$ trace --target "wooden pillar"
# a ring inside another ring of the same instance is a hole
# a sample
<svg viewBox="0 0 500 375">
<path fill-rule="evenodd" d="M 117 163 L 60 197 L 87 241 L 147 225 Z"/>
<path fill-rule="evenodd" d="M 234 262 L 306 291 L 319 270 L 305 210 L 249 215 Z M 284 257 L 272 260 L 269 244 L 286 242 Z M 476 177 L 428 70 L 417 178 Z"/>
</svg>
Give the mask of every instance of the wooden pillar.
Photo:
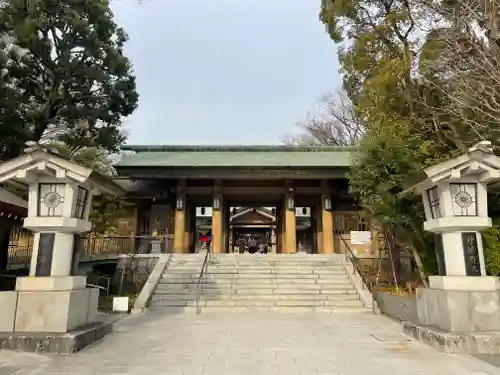
<svg viewBox="0 0 500 375">
<path fill-rule="evenodd" d="M 131 210 L 130 224 L 129 229 L 131 229 L 131 231 L 130 236 L 135 237 L 133 236 L 137 236 L 138 232 L 138 222 L 139 210 L 137 204 L 137 202 Z"/>
<path fill-rule="evenodd" d="M 296 253 L 297 250 L 296 245 L 296 226 L 295 203 L 295 198 L 294 194 L 293 185 L 291 181 L 286 181 L 287 190 L 285 195 L 284 208 L 284 217 L 285 221 L 284 236 L 284 253 Z"/>
<path fill-rule="evenodd" d="M 189 202 L 187 195 L 185 200 L 186 202 L 185 212 L 186 218 L 185 230 L 184 249 L 183 253 L 190 253 L 191 251 L 191 246 L 193 245 L 192 241 L 193 239 L 192 232 L 193 228 L 192 223 L 192 216 L 194 212 L 193 213 L 193 208 Z"/>
<path fill-rule="evenodd" d="M 186 217 L 186 202 L 185 185 L 185 181 L 180 181 L 177 186 L 176 205 L 174 224 L 174 245 L 173 252 L 178 253 L 183 253 L 185 249 L 185 239 Z"/>
<path fill-rule="evenodd" d="M 322 209 L 321 205 L 314 207 L 314 219 L 315 229 L 316 249 L 318 254 L 323 253 L 323 246 L 322 225 Z"/>
<path fill-rule="evenodd" d="M 212 249 L 213 253 L 219 253 L 223 252 L 223 244 L 224 240 L 223 231 L 223 214 L 222 187 L 220 181 L 216 181 L 214 185 L 213 197 L 212 212 Z"/>
<path fill-rule="evenodd" d="M 286 253 L 285 248 L 286 248 L 285 237 L 285 209 L 284 200 L 277 210 L 279 216 L 278 237 L 278 253 L 283 254 L 281 253 Z"/>
<path fill-rule="evenodd" d="M 229 207 L 227 207 L 227 206 L 225 201 L 223 201 L 222 196 L 220 196 L 220 200 L 222 227 L 221 236 L 222 240 L 220 253 L 227 253 L 229 248 L 229 235 L 228 237 L 229 219 L 228 215 Z"/>
<path fill-rule="evenodd" d="M 333 233 L 333 219 L 332 210 L 331 191 L 327 182 L 328 181 L 322 181 L 322 188 L 321 211 L 322 233 L 322 245 L 323 253 L 330 254 L 335 252 L 334 246 Z"/>
</svg>

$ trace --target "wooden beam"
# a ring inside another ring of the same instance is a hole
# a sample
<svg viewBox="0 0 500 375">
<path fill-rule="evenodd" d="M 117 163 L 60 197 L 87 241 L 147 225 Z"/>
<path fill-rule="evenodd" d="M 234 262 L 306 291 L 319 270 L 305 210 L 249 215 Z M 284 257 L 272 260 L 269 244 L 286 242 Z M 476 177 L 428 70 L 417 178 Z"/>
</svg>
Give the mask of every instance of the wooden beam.
<svg viewBox="0 0 500 375">
<path fill-rule="evenodd" d="M 221 191 L 223 195 L 230 196 L 247 195 L 254 196 L 263 195 L 281 195 L 286 193 L 286 188 L 284 187 L 242 186 L 243 187 L 222 186 L 220 191 Z M 185 191 L 189 195 L 211 195 L 214 191 L 214 187 L 204 187 L 188 186 Z M 294 190 L 295 194 L 302 195 L 315 195 L 321 193 L 321 187 L 296 187 Z"/>
</svg>

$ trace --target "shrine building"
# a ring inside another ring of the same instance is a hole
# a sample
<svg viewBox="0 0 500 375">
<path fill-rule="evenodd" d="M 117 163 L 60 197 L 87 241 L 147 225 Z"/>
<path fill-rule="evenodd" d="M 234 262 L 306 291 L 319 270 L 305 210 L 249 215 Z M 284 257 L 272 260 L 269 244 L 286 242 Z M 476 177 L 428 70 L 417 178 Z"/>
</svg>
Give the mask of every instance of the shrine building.
<svg viewBox="0 0 500 375">
<path fill-rule="evenodd" d="M 199 238 L 206 232 L 210 233 L 212 251 L 217 254 L 238 251 L 238 239 L 245 236 L 256 235 L 263 236 L 270 245 L 270 253 L 294 253 L 299 251 L 324 254 L 344 251 L 344 236 L 348 237 L 351 231 L 373 231 L 373 226 L 360 216 L 355 198 L 349 194 L 347 175 L 353 149 L 345 147 L 305 146 L 141 146 L 127 145 L 121 148 L 127 154 L 115 166 L 118 173 L 118 181 L 127 191 L 126 199 L 130 206 L 130 216 L 126 224 L 130 234 L 138 236 L 147 235 L 168 236 L 172 238 L 172 252 L 189 253 L 196 252 L 200 245 Z M 377 251 L 377 241 L 373 241 L 366 251 L 373 256 Z"/>
</svg>

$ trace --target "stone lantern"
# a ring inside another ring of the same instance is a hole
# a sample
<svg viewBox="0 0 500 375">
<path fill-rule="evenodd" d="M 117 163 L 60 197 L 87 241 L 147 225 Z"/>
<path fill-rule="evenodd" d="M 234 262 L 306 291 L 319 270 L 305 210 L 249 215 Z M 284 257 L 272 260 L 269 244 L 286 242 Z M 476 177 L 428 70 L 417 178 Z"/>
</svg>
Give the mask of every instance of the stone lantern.
<svg viewBox="0 0 500 375">
<path fill-rule="evenodd" d="M 75 235 L 91 230 L 89 215 L 93 195 L 104 193 L 115 195 L 124 194 L 123 189 L 107 178 L 88 168 L 78 165 L 45 150 L 36 149 L 20 157 L 0 164 L 0 182 L 13 181 L 28 185 L 28 214 L 24 221 L 24 226 L 34 232 L 34 237 L 29 276 L 17 278 L 15 292 L 1 292 L 2 312 L 0 331 L 21 332 L 41 332 L 64 333 L 86 326 L 95 320 L 97 311 L 98 290 L 94 288 L 86 288 L 86 276 L 76 276 L 74 260 L 76 256 Z"/>
<path fill-rule="evenodd" d="M 439 267 L 439 275 L 429 277 L 429 288 L 418 288 L 417 293 L 418 317 L 422 325 L 434 327 L 447 332 L 471 332 L 500 330 L 500 309 L 499 290 L 500 284 L 498 278 L 486 275 L 482 240 L 480 232 L 492 225 L 487 208 L 487 192 L 488 186 L 500 180 L 500 158 L 494 155 L 490 142 L 485 141 L 479 143 L 461 155 L 425 169 L 423 180 L 404 192 L 420 194 L 424 204 L 426 220 L 423 228 L 436 234 L 436 250 Z"/>
</svg>

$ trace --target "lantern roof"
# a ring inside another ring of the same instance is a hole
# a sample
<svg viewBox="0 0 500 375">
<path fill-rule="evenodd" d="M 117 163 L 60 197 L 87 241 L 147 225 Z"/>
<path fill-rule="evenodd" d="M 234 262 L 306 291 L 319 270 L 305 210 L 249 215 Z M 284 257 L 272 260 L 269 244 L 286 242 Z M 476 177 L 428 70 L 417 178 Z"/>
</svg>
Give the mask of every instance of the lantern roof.
<svg viewBox="0 0 500 375">
<path fill-rule="evenodd" d="M 56 154 L 42 148 L 37 148 L 33 150 L 29 150 L 23 155 L 8 161 L 0 163 L 0 183 L 10 181 L 29 183 L 33 181 L 33 175 L 56 177 L 58 179 L 65 179 L 72 180 L 80 184 L 87 184 L 94 192 L 104 193 L 114 195 L 121 195 L 125 193 L 124 189 L 109 178 L 91 169 L 70 161 Z"/>
<path fill-rule="evenodd" d="M 400 195 L 407 195 L 419 193 L 443 181 L 453 182 L 472 182 L 491 183 L 500 181 L 500 158 L 493 153 L 493 148 L 490 141 L 481 141 L 462 154 L 458 156 L 436 164 L 426 168 L 420 173 L 418 177 L 420 181 L 402 192 Z"/>
</svg>

